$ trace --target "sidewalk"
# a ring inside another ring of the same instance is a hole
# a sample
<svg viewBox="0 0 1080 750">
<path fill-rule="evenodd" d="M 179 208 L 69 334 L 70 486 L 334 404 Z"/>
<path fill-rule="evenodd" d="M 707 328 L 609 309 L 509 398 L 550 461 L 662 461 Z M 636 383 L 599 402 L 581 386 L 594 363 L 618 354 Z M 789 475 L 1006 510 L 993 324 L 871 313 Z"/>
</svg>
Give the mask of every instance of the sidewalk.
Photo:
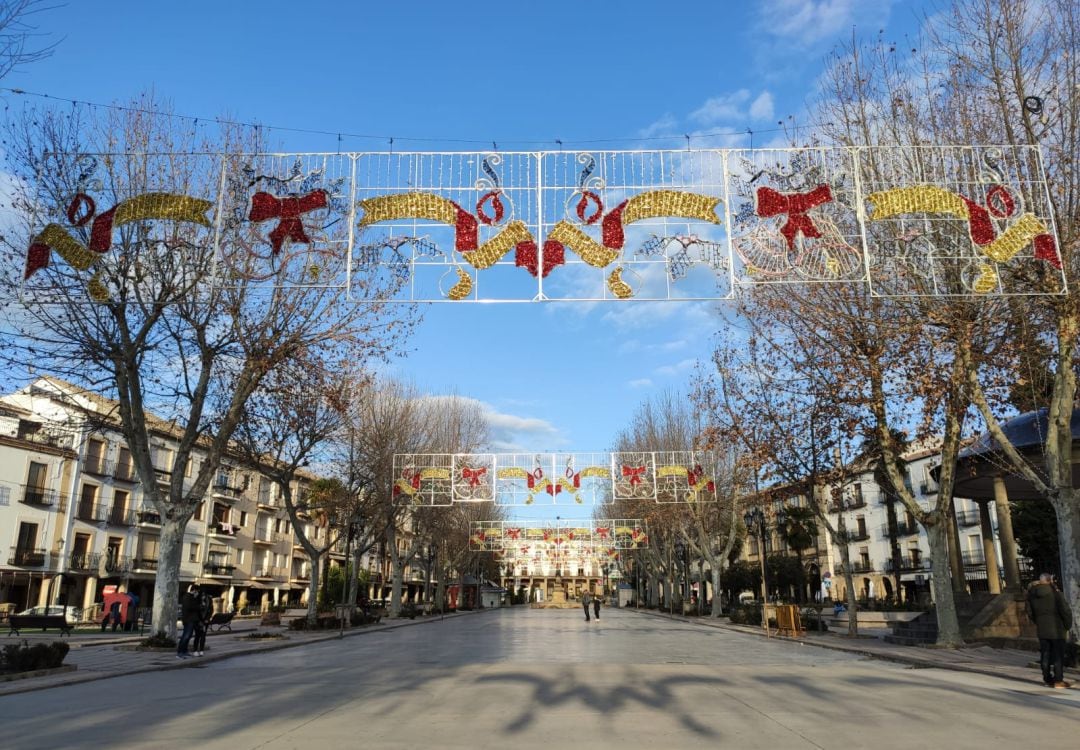
<svg viewBox="0 0 1080 750">
<path fill-rule="evenodd" d="M 775 635 L 767 636 L 761 627 L 732 624 L 726 620 L 718 621 L 708 617 L 692 618 L 677 615 L 673 616 L 649 610 L 632 610 L 649 616 L 676 620 L 683 623 L 738 632 L 856 654 L 922 668 L 939 668 L 987 675 L 1028 683 L 1041 683 L 1038 653 L 1015 649 L 998 649 L 983 645 L 975 645 L 960 649 L 896 645 L 883 642 L 878 631 L 869 637 L 860 636 L 853 638 L 833 630 L 823 633 L 809 632 L 799 638 Z M 1075 685 L 1080 683 L 1080 670 L 1066 668 L 1065 679 Z"/>
<path fill-rule="evenodd" d="M 0 696 L 33 691 L 138 673 L 198 667 L 207 663 L 243 655 L 268 652 L 339 639 L 339 630 L 321 631 L 290 631 L 283 627 L 258 627 L 258 619 L 234 621 L 234 632 L 209 632 L 205 657 L 177 659 L 175 650 L 158 652 L 136 651 L 125 648 L 138 644 L 145 636 L 108 633 L 103 638 L 89 633 L 62 638 L 72 646 L 63 664 L 77 666 L 76 671 L 0 682 Z M 384 620 L 378 624 L 346 628 L 343 636 L 347 638 L 440 621 L 438 615 L 413 619 Z M 33 642 L 62 640 L 57 633 L 27 633 L 26 641 Z M 247 640 L 244 635 L 256 631 L 282 634 L 284 639 Z M 0 638 L 0 646 L 21 642 L 23 637 Z M 475 612 L 445 614 L 445 619 L 466 616 Z"/>
</svg>

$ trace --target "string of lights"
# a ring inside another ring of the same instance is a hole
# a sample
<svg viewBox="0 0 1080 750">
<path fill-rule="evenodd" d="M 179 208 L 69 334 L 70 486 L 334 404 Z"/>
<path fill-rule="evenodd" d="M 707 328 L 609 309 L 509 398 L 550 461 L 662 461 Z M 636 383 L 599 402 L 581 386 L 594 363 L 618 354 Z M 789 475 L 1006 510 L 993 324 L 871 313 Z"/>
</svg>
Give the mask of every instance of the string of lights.
<svg viewBox="0 0 1080 750">
<path fill-rule="evenodd" d="M 755 135 L 784 132 L 790 133 L 822 126 L 829 123 L 792 124 L 759 129 L 725 130 L 689 134 L 645 135 L 597 138 L 566 139 L 557 137 L 544 139 L 474 139 L 433 136 L 397 136 L 389 134 L 360 133 L 269 124 L 228 118 L 183 114 L 136 106 L 76 99 L 13 87 L 0 87 L 0 92 L 20 96 L 37 98 L 77 106 L 85 106 L 187 121 L 197 124 L 213 123 L 237 127 L 244 127 L 266 132 L 273 131 L 335 138 L 339 143 L 344 139 L 375 141 L 386 143 L 392 148 L 397 142 L 408 143 L 453 144 L 473 146 L 492 146 L 493 150 L 498 150 L 498 143 L 526 146 L 549 145 L 563 146 L 609 144 L 639 142 L 685 141 L 689 149 L 692 140 L 702 140 L 727 137 L 748 137 L 752 139 Z"/>
</svg>

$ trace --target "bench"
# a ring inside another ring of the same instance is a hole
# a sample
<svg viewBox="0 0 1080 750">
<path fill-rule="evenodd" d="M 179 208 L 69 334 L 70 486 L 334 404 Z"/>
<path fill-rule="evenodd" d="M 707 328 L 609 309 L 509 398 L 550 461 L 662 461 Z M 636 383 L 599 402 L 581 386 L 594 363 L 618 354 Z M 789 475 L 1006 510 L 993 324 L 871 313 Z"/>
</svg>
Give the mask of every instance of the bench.
<svg viewBox="0 0 1080 750">
<path fill-rule="evenodd" d="M 235 613 L 215 613 L 211 618 L 208 624 L 208 630 L 215 627 L 219 632 L 224 629 L 228 629 L 231 633 L 231 622 L 235 615 Z"/>
<path fill-rule="evenodd" d="M 73 627 L 67 621 L 65 615 L 10 615 L 8 622 L 10 629 L 8 635 L 19 635 L 19 629 L 39 628 L 43 631 L 52 628 L 59 629 L 62 635 L 66 634 L 70 636 Z"/>
</svg>

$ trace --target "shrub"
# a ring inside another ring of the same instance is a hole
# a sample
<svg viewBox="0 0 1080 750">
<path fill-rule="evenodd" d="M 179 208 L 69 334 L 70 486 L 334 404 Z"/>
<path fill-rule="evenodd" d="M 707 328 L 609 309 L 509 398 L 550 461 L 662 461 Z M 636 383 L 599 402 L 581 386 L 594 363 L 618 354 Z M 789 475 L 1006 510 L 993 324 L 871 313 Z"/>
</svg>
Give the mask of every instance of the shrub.
<svg viewBox="0 0 1080 750">
<path fill-rule="evenodd" d="M 0 665 L 5 671 L 16 672 L 21 672 L 56 668 L 62 666 L 64 659 L 69 651 L 69 645 L 63 642 L 39 643 L 31 646 L 25 640 L 20 644 L 11 644 L 4 646 L 0 654 Z"/>
<path fill-rule="evenodd" d="M 419 612 L 414 602 L 406 602 L 401 605 L 399 616 L 402 618 L 415 619 Z"/>
</svg>

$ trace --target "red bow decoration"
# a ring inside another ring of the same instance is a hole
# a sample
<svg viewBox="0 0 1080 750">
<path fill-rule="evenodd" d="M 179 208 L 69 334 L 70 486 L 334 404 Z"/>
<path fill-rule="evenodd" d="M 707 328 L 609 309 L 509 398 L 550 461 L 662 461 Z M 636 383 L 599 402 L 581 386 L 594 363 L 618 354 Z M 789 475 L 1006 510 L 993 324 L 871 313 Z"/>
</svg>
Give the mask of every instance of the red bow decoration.
<svg viewBox="0 0 1080 750">
<path fill-rule="evenodd" d="M 517 540 L 520 536 L 521 530 L 517 528 L 508 528 L 506 531 L 507 537 L 511 540 Z"/>
<path fill-rule="evenodd" d="M 328 206 L 328 196 L 325 190 L 317 189 L 303 196 L 280 198 L 261 191 L 253 195 L 249 219 L 254 222 L 260 222 L 279 217 L 279 223 L 269 235 L 274 254 L 279 252 L 286 237 L 294 242 L 311 243 L 305 231 L 300 215 Z"/>
<path fill-rule="evenodd" d="M 487 471 L 486 467 L 481 467 L 477 469 L 472 469 L 468 467 L 464 467 L 462 470 L 462 476 L 468 483 L 469 487 L 475 487 L 481 485 L 481 478 Z"/>
<path fill-rule="evenodd" d="M 606 527 L 596 527 L 596 532 L 599 537 L 602 541 L 607 539 L 610 532 L 610 529 Z"/>
<path fill-rule="evenodd" d="M 642 480 L 642 476 L 646 470 L 645 466 L 632 467 L 632 466 L 625 465 L 621 467 L 622 475 L 625 477 L 629 477 L 631 486 L 641 484 Z"/>
<path fill-rule="evenodd" d="M 525 267 L 528 272 L 535 277 L 539 275 L 546 278 L 551 271 L 565 263 L 565 249 L 561 242 L 554 240 L 546 240 L 543 245 L 542 255 L 543 267 L 542 275 L 540 272 L 540 262 L 541 256 L 536 243 L 532 241 L 520 242 L 515 249 L 515 265 L 519 267 Z"/>
<path fill-rule="evenodd" d="M 820 232 L 806 213 L 810 209 L 832 201 L 831 188 L 826 184 L 821 184 L 810 192 L 785 194 L 767 187 L 761 187 L 757 190 L 755 211 L 758 216 L 765 217 L 787 214 L 788 218 L 779 231 L 786 238 L 789 249 L 793 249 L 796 235 L 801 232 L 804 236 L 816 238 L 821 236 Z"/>
<path fill-rule="evenodd" d="M 703 474 L 703 468 L 699 465 L 688 470 L 687 477 L 689 486 L 694 487 Z"/>
<path fill-rule="evenodd" d="M 547 493 L 553 497 L 558 494 L 562 491 L 562 486 L 559 484 L 555 484 L 549 483 L 545 488 Z"/>
</svg>

